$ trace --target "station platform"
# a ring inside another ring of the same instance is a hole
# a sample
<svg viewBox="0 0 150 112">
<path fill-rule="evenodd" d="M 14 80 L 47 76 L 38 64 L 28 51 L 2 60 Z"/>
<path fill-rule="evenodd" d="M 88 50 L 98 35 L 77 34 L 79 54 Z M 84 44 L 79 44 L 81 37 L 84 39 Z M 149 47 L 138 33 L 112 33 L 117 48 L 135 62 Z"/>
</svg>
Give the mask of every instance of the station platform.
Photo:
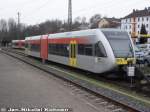
<svg viewBox="0 0 150 112">
<path fill-rule="evenodd" d="M 22 62 L 5 54 L 0 53 L 0 108 L 1 110 L 5 110 L 5 108 L 46 108 L 44 107 L 53 108 L 69 108 L 74 112 L 102 112 L 106 111 L 103 108 L 98 110 L 93 107 L 90 103 L 86 102 L 79 97 L 71 93 L 70 89 L 69 89 L 63 85 L 61 80 L 54 77 L 49 74 Z"/>
</svg>

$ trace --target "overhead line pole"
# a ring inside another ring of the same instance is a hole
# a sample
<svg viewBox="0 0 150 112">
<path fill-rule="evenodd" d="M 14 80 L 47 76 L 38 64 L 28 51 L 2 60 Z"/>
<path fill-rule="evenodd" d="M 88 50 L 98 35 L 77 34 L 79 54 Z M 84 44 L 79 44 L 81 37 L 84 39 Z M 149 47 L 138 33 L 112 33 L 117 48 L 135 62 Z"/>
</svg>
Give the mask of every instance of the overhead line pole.
<svg viewBox="0 0 150 112">
<path fill-rule="evenodd" d="M 71 31 L 72 29 L 72 0 L 69 0 L 68 5 L 68 30 Z"/>
<path fill-rule="evenodd" d="M 17 13 L 18 17 L 18 32 L 17 39 L 19 39 L 20 33 L 20 12 Z"/>
</svg>

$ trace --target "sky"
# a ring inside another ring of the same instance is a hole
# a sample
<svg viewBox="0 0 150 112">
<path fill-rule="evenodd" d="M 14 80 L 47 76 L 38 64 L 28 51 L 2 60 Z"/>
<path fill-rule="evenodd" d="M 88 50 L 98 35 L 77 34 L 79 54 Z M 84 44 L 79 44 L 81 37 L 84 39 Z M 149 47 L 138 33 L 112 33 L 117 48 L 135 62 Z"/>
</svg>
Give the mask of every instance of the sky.
<svg viewBox="0 0 150 112">
<path fill-rule="evenodd" d="M 21 23 L 26 23 L 24 24 L 31 25 L 38 24 L 47 20 L 55 19 L 66 20 L 67 20 L 68 12 L 68 0 L 0 0 L 0 19 L 4 19 L 8 20 L 10 18 L 14 18 L 17 22 L 17 12 L 20 12 L 21 15 L 20 16 Z M 150 0 L 72 0 L 72 7 L 73 19 L 79 16 L 82 17 L 86 17 L 88 21 L 88 19 L 95 14 L 101 14 L 101 16 L 114 17 L 119 18 L 123 17 L 127 15 L 133 11 L 133 9 L 138 9 L 140 10 L 145 8 L 146 7 L 150 7 Z"/>
</svg>

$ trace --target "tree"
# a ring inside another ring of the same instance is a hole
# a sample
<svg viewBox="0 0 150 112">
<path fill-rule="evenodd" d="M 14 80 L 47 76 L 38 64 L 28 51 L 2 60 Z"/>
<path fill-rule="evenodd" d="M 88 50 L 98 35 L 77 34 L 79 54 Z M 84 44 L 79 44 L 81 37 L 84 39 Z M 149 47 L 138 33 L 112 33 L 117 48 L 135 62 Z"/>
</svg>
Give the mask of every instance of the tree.
<svg viewBox="0 0 150 112">
<path fill-rule="evenodd" d="M 79 30 L 79 26 L 80 27 L 82 23 L 81 24 L 82 21 L 81 16 L 80 18 L 79 16 L 75 18 L 72 24 L 72 30 L 75 30 L 73 31 L 78 30 Z"/>
<path fill-rule="evenodd" d="M 62 22 L 63 21 L 59 20 L 55 19 L 57 20 L 50 20 L 52 21 L 49 20 L 43 23 L 39 24 L 39 28 L 42 34 L 45 33 L 43 34 L 51 33 L 55 33 L 59 32 L 59 31 L 62 26 Z"/>
<path fill-rule="evenodd" d="M 147 32 L 144 24 L 142 24 L 140 32 L 140 34 L 147 34 Z M 147 42 L 147 38 L 141 36 L 140 39 L 140 44 L 143 44 Z"/>
<path fill-rule="evenodd" d="M 93 15 L 90 19 L 90 28 L 98 28 L 98 21 L 101 19 L 101 15 L 100 14 L 97 14 Z"/>
<path fill-rule="evenodd" d="M 0 22 L 0 41 L 1 41 L 6 38 L 7 32 L 7 22 L 3 19 L 1 19 Z"/>
<path fill-rule="evenodd" d="M 86 19 L 86 17 L 82 17 L 82 24 L 87 24 Z"/>
<path fill-rule="evenodd" d="M 18 31 L 17 24 L 13 18 L 10 18 L 8 21 L 8 35 L 7 39 L 10 40 L 19 39 L 18 35 Z"/>
</svg>

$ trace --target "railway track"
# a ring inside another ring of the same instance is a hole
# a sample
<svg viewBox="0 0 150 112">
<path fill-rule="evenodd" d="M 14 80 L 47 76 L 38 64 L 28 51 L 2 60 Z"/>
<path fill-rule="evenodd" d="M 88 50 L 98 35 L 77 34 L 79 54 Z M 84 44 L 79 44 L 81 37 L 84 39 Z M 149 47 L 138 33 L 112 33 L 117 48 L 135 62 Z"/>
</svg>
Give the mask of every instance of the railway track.
<svg viewBox="0 0 150 112">
<path fill-rule="evenodd" d="M 145 100 L 142 100 L 143 105 L 139 105 L 138 103 L 142 103 L 141 102 L 137 101 L 139 102 L 135 101 L 136 103 L 135 103 L 132 101 L 136 99 L 131 99 L 134 98 L 127 94 L 123 94 L 123 93 L 112 89 L 113 88 L 107 88 L 106 90 L 105 82 L 103 85 L 102 83 L 96 84 L 93 80 L 89 80 L 89 76 L 85 81 L 85 78 L 86 77 L 81 77 L 71 74 L 73 73 L 69 73 L 62 70 L 57 69 L 56 70 L 54 66 L 44 65 L 38 61 L 30 58 L 26 57 L 26 55 L 22 52 L 13 51 L 9 49 L 5 49 L 5 51 L 2 51 L 2 52 L 14 57 L 31 65 L 41 69 L 47 72 L 49 72 L 58 77 L 65 80 L 64 85 L 71 89 L 72 90 L 72 94 L 76 94 L 80 96 L 84 97 L 88 99 L 91 99 L 91 103 L 92 101 L 97 109 L 98 106 L 105 106 L 106 108 L 110 108 L 111 111 L 109 112 L 141 112 L 139 111 L 145 112 L 149 112 L 150 110 L 149 106 L 150 102 Z M 122 101 L 122 99 L 126 100 L 127 101 Z M 106 95 L 107 92 L 110 95 Z M 124 98 L 123 96 L 127 95 Z M 126 97 L 130 97 L 129 99 L 127 98 Z M 107 90 L 107 89 L 111 89 L 111 90 Z M 119 96 L 120 98 L 116 98 Z M 60 74 L 62 75 L 57 75 Z M 51 70 L 50 68 L 51 66 Z M 121 98 L 121 100 L 119 99 Z M 68 75 L 69 74 L 71 75 Z M 117 93 L 118 92 L 120 93 Z M 123 95 L 120 95 L 121 94 Z"/>
<path fill-rule="evenodd" d="M 61 65 L 56 63 L 48 62 L 47 63 L 54 66 L 55 67 L 59 67 L 59 68 L 64 70 L 65 71 L 78 73 L 79 74 L 93 79 L 98 81 L 107 82 L 112 85 L 122 87 L 120 88 L 124 88 L 127 90 L 125 91 L 133 89 L 132 90 L 132 91 L 137 92 L 139 93 L 137 94 L 140 94 L 144 96 L 150 97 L 150 89 L 148 90 L 142 90 L 142 86 L 144 87 L 144 85 L 142 85 L 138 84 L 141 82 L 135 83 L 133 84 L 133 88 L 131 88 L 130 83 L 130 81 L 127 81 L 126 77 L 125 79 L 122 77 L 114 78 L 110 77 L 112 78 L 105 77 L 103 77 L 107 75 L 105 73 L 104 76 L 99 76 L 99 74 L 94 74 L 86 71 L 82 71 L 77 69 L 72 68 L 68 68 L 68 66 Z M 11 49 L 11 51 L 15 52 L 17 54 L 24 56 L 26 56 L 24 52 L 24 50 Z M 118 74 L 117 76 L 121 76 L 123 74 L 127 75 L 123 72 L 119 73 L 116 72 L 114 72 L 110 74 L 115 74 L 113 75 L 116 76 L 116 73 Z M 138 81 L 133 81 L 136 82 Z M 107 73 L 109 74 L 111 73 L 109 73 Z"/>
</svg>

